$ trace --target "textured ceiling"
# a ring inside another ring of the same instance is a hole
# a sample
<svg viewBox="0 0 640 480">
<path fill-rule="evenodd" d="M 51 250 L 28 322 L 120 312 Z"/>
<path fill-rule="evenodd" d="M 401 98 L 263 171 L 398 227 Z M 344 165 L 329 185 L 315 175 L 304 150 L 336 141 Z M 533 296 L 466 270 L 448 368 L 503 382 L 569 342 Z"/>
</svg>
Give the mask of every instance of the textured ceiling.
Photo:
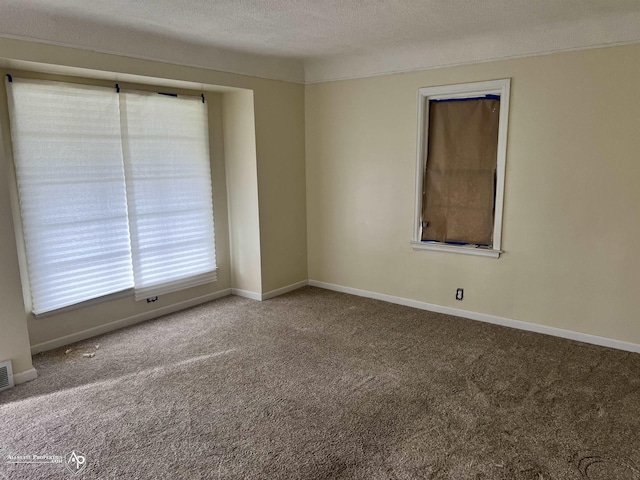
<svg viewBox="0 0 640 480">
<path fill-rule="evenodd" d="M 342 70 L 350 58 L 370 59 L 386 51 L 390 57 L 418 49 L 444 49 L 451 61 L 425 59 L 418 65 L 380 65 L 377 70 L 408 69 L 483 59 L 477 53 L 468 59 L 452 51 L 452 44 L 459 50 L 478 49 L 478 41 L 495 50 L 497 41 L 507 45 L 513 42 L 519 51 L 510 51 L 502 45 L 499 52 L 484 52 L 484 58 L 527 54 L 612 43 L 640 41 L 640 0 L 296 0 L 110 0 L 102 2 L 82 0 L 0 0 L 0 35 L 32 39 L 142 57 L 164 59 L 161 54 L 182 56 L 184 63 L 193 64 L 184 54 L 190 45 L 197 50 L 200 65 L 212 67 L 202 55 L 208 49 L 218 57 L 224 70 L 242 69 L 243 60 L 236 55 L 247 55 L 254 68 L 280 69 L 281 76 L 268 71 L 264 76 L 289 77 L 302 75 L 302 61 L 318 71 L 329 64 Z M 347 71 L 342 71 L 341 76 L 350 76 Z M 352 75 L 368 74 L 354 71 Z M 526 46 L 529 41 L 539 44 Z"/>
</svg>

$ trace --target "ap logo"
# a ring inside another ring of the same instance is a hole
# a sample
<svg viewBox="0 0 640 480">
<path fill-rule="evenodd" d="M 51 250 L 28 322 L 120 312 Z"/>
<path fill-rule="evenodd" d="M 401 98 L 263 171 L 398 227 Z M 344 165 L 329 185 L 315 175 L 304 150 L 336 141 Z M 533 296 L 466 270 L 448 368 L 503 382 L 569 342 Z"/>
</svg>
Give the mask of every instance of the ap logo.
<svg viewBox="0 0 640 480">
<path fill-rule="evenodd" d="M 68 471 L 75 475 L 83 471 L 86 467 L 86 455 L 80 452 L 73 450 L 65 455 L 65 466 Z"/>
</svg>

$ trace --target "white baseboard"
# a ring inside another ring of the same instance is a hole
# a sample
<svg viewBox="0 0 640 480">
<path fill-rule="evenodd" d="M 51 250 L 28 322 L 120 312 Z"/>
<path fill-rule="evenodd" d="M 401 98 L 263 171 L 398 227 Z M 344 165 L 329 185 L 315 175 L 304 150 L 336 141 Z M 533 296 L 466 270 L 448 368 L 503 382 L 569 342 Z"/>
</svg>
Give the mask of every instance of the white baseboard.
<svg viewBox="0 0 640 480">
<path fill-rule="evenodd" d="M 125 327 L 194 306 L 213 300 L 228 296 L 232 294 L 232 289 L 225 289 L 213 293 L 163 307 L 98 326 L 31 346 L 31 351 L 32 355 L 57 348 Z"/>
<path fill-rule="evenodd" d="M 549 335 L 601 346 L 632 352 L 640 353 L 640 345 L 634 343 L 567 330 L 543 325 L 520 321 L 492 315 L 474 312 L 456 308 L 437 305 L 410 299 L 334 284 L 309 279 L 308 285 L 344 293 L 375 299 L 406 306 L 465 318 L 527 331 Z"/>
<path fill-rule="evenodd" d="M 263 294 L 246 290 L 236 289 L 226 289 L 210 294 L 168 306 L 156 309 L 85 330 L 34 345 L 31 348 L 31 355 L 57 348 L 125 327 L 194 306 L 203 303 L 230 295 L 235 295 L 259 301 L 275 297 L 302 287 L 308 284 L 307 279 Z"/>
<path fill-rule="evenodd" d="M 302 281 L 288 285 L 284 287 L 264 293 L 260 293 L 256 292 L 233 288 L 231 293 L 234 295 L 259 301 L 270 299 L 284 294 L 303 287 L 309 285 L 308 280 L 304 280 Z"/>
<path fill-rule="evenodd" d="M 234 295 L 246 298 L 259 301 L 263 299 L 260 293 L 239 289 L 234 288 L 230 290 L 233 295 Z"/>
<path fill-rule="evenodd" d="M 308 280 L 304 280 L 299 282 L 274 290 L 261 294 L 261 300 L 265 300 L 273 298 L 284 294 L 298 289 L 308 285 L 309 284 Z"/>
<path fill-rule="evenodd" d="M 19 373 L 15 373 L 13 376 L 14 383 L 15 385 L 27 382 L 33 380 L 37 378 L 37 372 L 35 368 L 30 369 Z"/>
</svg>

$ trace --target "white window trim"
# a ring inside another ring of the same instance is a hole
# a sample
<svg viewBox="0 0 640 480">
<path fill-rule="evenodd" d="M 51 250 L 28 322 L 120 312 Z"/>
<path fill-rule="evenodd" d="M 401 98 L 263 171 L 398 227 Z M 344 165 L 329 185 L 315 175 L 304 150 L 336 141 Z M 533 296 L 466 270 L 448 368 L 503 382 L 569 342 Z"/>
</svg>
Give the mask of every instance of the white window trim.
<svg viewBox="0 0 640 480">
<path fill-rule="evenodd" d="M 504 193 L 508 122 L 510 97 L 510 79 L 499 80 L 420 88 L 417 96 L 418 126 L 417 135 L 414 220 L 413 238 L 411 244 L 414 250 L 428 250 L 444 252 L 449 252 L 498 258 L 502 252 L 501 245 Z M 500 95 L 500 113 L 498 135 L 497 166 L 497 173 L 495 207 L 495 215 L 492 248 L 485 248 L 474 245 L 453 245 L 441 242 L 421 242 L 422 190 L 428 150 L 428 140 L 427 136 L 429 116 L 429 101 L 446 99 L 484 96 L 489 94 Z"/>
</svg>

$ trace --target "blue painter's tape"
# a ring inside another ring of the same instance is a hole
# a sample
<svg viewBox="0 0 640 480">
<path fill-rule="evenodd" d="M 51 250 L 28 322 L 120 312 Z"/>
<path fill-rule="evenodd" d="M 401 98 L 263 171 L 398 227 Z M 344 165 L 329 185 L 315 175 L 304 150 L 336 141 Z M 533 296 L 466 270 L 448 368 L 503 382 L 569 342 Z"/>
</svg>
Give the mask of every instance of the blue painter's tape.
<svg viewBox="0 0 640 480">
<path fill-rule="evenodd" d="M 476 100 L 500 100 L 500 95 L 491 94 L 486 96 L 478 97 L 453 98 L 447 99 L 434 99 L 429 101 L 434 103 L 455 102 L 467 101 Z"/>
</svg>

